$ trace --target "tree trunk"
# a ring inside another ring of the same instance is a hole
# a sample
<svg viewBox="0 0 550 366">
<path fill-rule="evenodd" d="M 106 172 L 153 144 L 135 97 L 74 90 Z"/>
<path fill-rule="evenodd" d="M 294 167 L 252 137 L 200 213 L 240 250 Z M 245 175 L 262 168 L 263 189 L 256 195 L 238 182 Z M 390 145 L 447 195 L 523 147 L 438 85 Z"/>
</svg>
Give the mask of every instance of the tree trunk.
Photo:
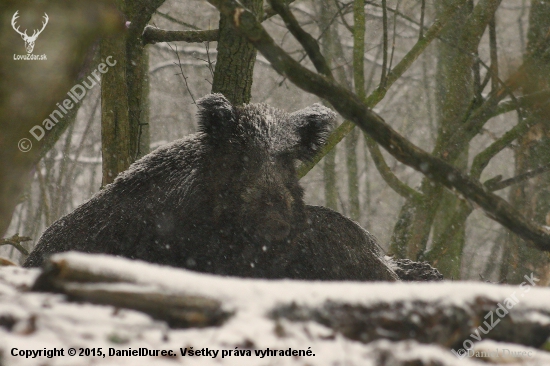
<svg viewBox="0 0 550 366">
<path fill-rule="evenodd" d="M 354 21 L 353 36 L 354 40 L 353 51 L 353 68 L 354 90 L 358 97 L 363 100 L 366 98 L 364 66 L 365 42 L 365 0 L 354 0 Z M 354 128 L 346 138 L 346 162 L 348 173 L 348 184 L 350 211 L 350 218 L 359 222 L 361 214 L 361 210 L 359 194 L 359 178 L 357 158 L 357 146 L 360 133 L 358 128 Z M 365 166 L 369 162 L 365 160 Z"/>
<path fill-rule="evenodd" d="M 327 62 L 329 68 L 332 68 L 332 60 L 336 54 L 336 49 L 337 35 L 334 28 L 331 24 L 335 10 L 331 1 L 327 0 L 323 0 L 317 10 L 319 17 L 319 28 L 324 31 L 320 41 L 321 50 Z M 336 155 L 338 146 L 335 146 L 324 158 L 323 171 L 324 177 L 325 206 L 334 210 L 338 210 L 338 190 L 336 174 Z"/>
<path fill-rule="evenodd" d="M 131 147 L 132 136 L 130 129 L 130 121 L 128 107 L 128 87 L 126 75 L 127 58 L 126 47 L 126 34 L 104 39 L 101 46 L 102 62 L 116 63 L 102 77 L 101 89 L 102 127 L 101 135 L 102 141 L 102 167 L 103 175 L 102 186 L 112 183 L 119 173 L 127 169 L 132 162 L 135 154 Z"/>
<path fill-rule="evenodd" d="M 144 156 L 150 152 L 150 137 L 149 118 L 150 114 L 149 107 L 149 90 L 150 92 L 149 83 L 149 53 L 147 48 L 144 48 L 143 54 L 141 70 L 143 77 L 142 83 L 141 110 L 139 121 L 137 154 L 137 158 Z"/>
<path fill-rule="evenodd" d="M 360 211 L 359 190 L 358 168 L 357 157 L 357 147 L 359 135 L 359 130 L 355 127 L 348 135 L 345 140 L 346 154 L 346 161 L 348 180 L 348 185 L 349 215 L 350 218 L 356 221 L 360 221 L 361 209 Z"/>
<path fill-rule="evenodd" d="M 416 284 L 414 297 L 406 284 L 380 284 L 335 282 L 326 286 L 308 286 L 313 282 L 293 281 L 269 281 L 253 279 L 241 280 L 210 275 L 174 268 L 161 268 L 151 264 L 119 258 L 79 253 L 61 253 L 50 258 L 47 265 L 35 282 L 31 289 L 65 294 L 70 301 L 81 301 L 141 311 L 154 318 L 164 320 L 173 328 L 217 326 L 216 334 L 231 334 L 231 337 L 214 337 L 211 342 L 239 342 L 249 334 L 256 334 L 268 326 L 285 336 L 266 336 L 266 341 L 279 340 L 281 345 L 270 343 L 272 349 L 287 347 L 295 339 L 312 341 L 319 348 L 328 346 L 331 339 L 340 349 L 349 339 L 355 343 L 346 349 L 357 353 L 350 365 L 372 364 L 381 365 L 454 365 L 449 348 L 461 348 L 467 344 L 464 340 L 473 340 L 471 334 L 488 328 L 492 331 L 480 335 L 485 340 L 520 344 L 540 349 L 550 334 L 550 325 L 548 321 L 548 306 L 542 308 L 540 297 L 545 295 L 544 290 L 531 287 L 539 280 L 529 278 L 530 282 L 517 291 L 517 296 L 522 296 L 521 307 L 513 308 L 514 316 L 501 316 L 493 330 L 488 324 L 488 314 L 506 314 L 514 305 L 515 293 L 499 303 L 504 290 L 501 286 L 489 284 L 460 295 L 460 301 L 449 301 L 449 290 L 439 292 L 432 284 Z M 408 362 L 403 354 L 394 350 L 400 361 L 379 363 L 382 354 L 385 360 L 392 352 L 378 353 L 370 361 L 373 354 L 357 347 L 366 344 L 372 349 L 378 339 L 394 348 L 402 341 L 408 341 L 406 348 L 413 349 L 416 357 Z M 418 348 L 428 344 L 432 355 L 425 364 L 418 360 Z M 16 319 L 35 312 L 29 309 L 34 301 L 20 301 L 24 309 L 11 316 Z M 312 338 L 310 326 L 328 328 L 327 336 Z M 464 291 L 465 285 L 449 283 L 453 291 Z M 71 305 L 56 300 L 51 305 L 71 309 Z M 297 364 L 304 365 L 303 358 L 287 357 L 297 360 Z M 449 361 L 433 361 L 440 355 Z M 13 296 L 18 292 L 14 289 L 5 296 Z M 440 352 L 434 352 L 435 344 L 442 348 Z M 235 333 L 235 324 L 244 325 Z M 342 286 L 346 286 L 347 293 L 342 296 Z M 249 324 L 260 324 L 257 330 Z M 539 352 L 534 350 L 533 361 Z M 324 359 L 332 353 L 326 352 Z M 287 291 L 280 291 L 282 285 Z M 335 361 L 327 364 L 341 364 Z M 548 364 L 543 362 L 529 364 Z M 209 347 L 218 347 L 215 343 Z M 292 331 L 283 333 L 288 328 Z"/>
<path fill-rule="evenodd" d="M 336 155 L 336 147 L 327 153 L 324 159 L 323 172 L 323 177 L 325 197 L 325 206 L 334 210 L 338 210 L 337 198 L 338 198 L 336 178 L 336 161 L 335 163 Z"/>
<path fill-rule="evenodd" d="M 462 250 L 464 244 L 465 222 L 467 215 L 456 215 L 457 211 L 463 213 L 460 201 L 451 193 L 446 191 L 439 185 L 434 185 L 428 178 L 424 178 L 420 188 L 424 198 L 417 202 L 407 201 L 403 207 L 393 233 L 391 244 L 391 252 L 401 256 L 405 255 L 414 260 L 425 256 L 430 232 L 433 228 L 433 246 L 427 256 L 447 278 L 459 278 Z M 447 25 L 441 35 L 445 42 L 438 43 L 438 65 L 436 77 L 439 98 L 437 106 L 438 116 L 438 133 L 434 154 L 445 159 L 445 147 L 453 133 L 463 121 L 461 117 L 467 115 L 473 99 L 473 82 L 472 69 L 474 59 L 464 49 L 476 49 L 480 39 L 474 37 L 464 38 L 468 18 L 472 12 L 472 7 L 463 7 Z M 441 0 L 435 4 L 438 14 L 444 14 L 454 2 Z M 466 152 L 463 152 L 457 160 L 452 162 L 460 169 L 466 168 L 467 160 Z M 446 235 L 451 227 L 455 229 L 452 237 Z M 462 219 L 458 223 L 452 220 Z M 437 258 L 432 254 L 437 253 Z"/>
<path fill-rule="evenodd" d="M 526 83 L 523 87 L 524 94 L 529 94 L 543 90 L 547 90 L 550 86 L 550 59 L 548 55 L 550 48 L 550 40 L 548 36 L 550 29 L 550 3 L 539 0 L 533 0 L 531 3 L 527 50 L 523 60 L 526 66 Z M 540 100 L 543 107 L 533 111 L 529 118 L 534 118 L 535 122 L 528 132 L 518 140 L 518 145 L 515 151 L 515 176 L 537 168 L 542 165 L 547 164 L 550 159 L 550 129 L 547 122 L 550 109 L 547 105 L 547 100 Z M 548 255 L 528 246 L 525 241 L 510 233 L 505 246 L 505 256 L 502 265 L 501 276 L 511 282 L 522 282 L 523 275 L 533 273 L 541 280 L 541 284 L 546 285 L 550 284 L 550 259 Z M 526 217 L 544 225 L 550 225 L 550 173 L 545 173 L 513 186 L 509 195 L 510 203 L 520 211 Z"/>
<path fill-rule="evenodd" d="M 102 61 L 111 56 L 118 64 L 102 76 L 102 143 L 103 173 L 102 186 L 111 183 L 119 173 L 125 170 L 138 158 L 149 152 L 148 121 L 148 57 L 141 38 L 142 31 L 153 12 L 165 0 L 157 0 L 153 2 L 117 0 L 117 5 L 131 22 L 137 24 L 135 29 L 130 29 L 123 35 L 116 38 L 106 39 L 102 41 Z"/>
<path fill-rule="evenodd" d="M 218 45 L 217 50 L 218 52 L 212 88 L 212 93 L 222 93 L 232 104 L 237 105 L 249 103 L 251 98 L 251 90 L 253 79 L 253 73 L 256 56 L 256 49 L 245 37 L 237 33 L 231 23 L 233 20 L 228 16 L 220 14 Z M 243 0 L 242 4 L 256 14 L 257 19 L 262 19 L 263 15 L 263 1 L 259 0 Z"/>
</svg>

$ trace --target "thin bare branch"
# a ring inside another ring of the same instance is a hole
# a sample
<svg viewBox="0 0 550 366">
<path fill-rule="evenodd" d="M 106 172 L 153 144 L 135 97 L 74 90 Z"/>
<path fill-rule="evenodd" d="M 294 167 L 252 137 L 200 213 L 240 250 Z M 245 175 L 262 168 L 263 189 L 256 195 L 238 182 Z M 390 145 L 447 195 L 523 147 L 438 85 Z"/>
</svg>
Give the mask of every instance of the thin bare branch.
<svg viewBox="0 0 550 366">
<path fill-rule="evenodd" d="M 20 244 L 23 242 L 31 241 L 32 239 L 33 238 L 23 236 L 23 237 L 19 236 L 19 234 L 16 234 L 9 238 L 0 239 L 0 246 L 7 245 L 11 245 L 23 254 L 25 255 L 29 255 L 29 252 Z"/>
<path fill-rule="evenodd" d="M 497 191 L 530 179 L 534 177 L 547 172 L 550 171 L 550 162 L 540 167 L 512 178 L 507 179 L 503 181 L 499 180 L 501 179 L 496 180 L 492 179 L 484 183 L 485 187 L 492 192 Z"/>
<path fill-rule="evenodd" d="M 386 78 L 388 59 L 388 34 L 387 11 L 387 7 L 386 0 L 382 0 L 383 18 L 383 60 L 381 73 L 380 84 L 381 88 L 386 86 Z"/>
<path fill-rule="evenodd" d="M 387 165 L 378 145 L 372 138 L 365 134 L 365 140 L 372 158 L 379 173 L 388 186 L 401 196 L 409 200 L 418 201 L 422 198 L 422 194 L 410 187 L 399 179 L 391 170 L 391 168 Z"/>
<path fill-rule="evenodd" d="M 277 13 L 273 8 L 272 8 L 270 4 L 266 4 L 264 5 L 263 14 L 264 14 L 263 19 L 264 21 L 278 14 Z M 290 5 L 290 4 L 294 2 L 296 0 L 285 0 L 286 4 Z"/>
<path fill-rule="evenodd" d="M 160 12 L 161 11 L 156 10 L 155 13 L 156 14 L 170 21 L 188 28 L 195 30 L 200 30 L 199 28 L 193 25 L 182 21 L 173 17 L 168 14 Z"/>
<path fill-rule="evenodd" d="M 545 104 L 548 103 L 548 98 L 550 98 L 550 89 L 546 89 L 516 98 L 517 99 L 500 103 L 494 112 L 493 117 L 502 114 L 515 110 L 519 108 L 525 108 L 529 107 L 535 103 L 541 103 Z"/>
<path fill-rule="evenodd" d="M 292 34 L 304 48 L 318 72 L 332 79 L 333 77 L 331 70 L 320 50 L 319 44 L 317 42 L 314 37 L 313 37 L 302 28 L 288 7 L 288 4 L 281 0 L 268 0 L 271 6 L 281 17 Z"/>
<path fill-rule="evenodd" d="M 419 40 L 421 40 L 423 38 L 424 34 L 424 27 L 425 9 L 425 0 L 421 0 L 421 12 L 420 23 L 419 36 Z"/>
<path fill-rule="evenodd" d="M 252 13 L 243 8 L 234 0 L 208 0 L 233 21 L 233 26 L 240 32 L 270 61 L 277 72 L 285 76 L 296 85 L 304 90 L 328 101 L 343 117 L 352 121 L 360 127 L 399 161 L 421 172 L 431 179 L 460 194 L 484 210 L 487 215 L 524 239 L 532 242 L 541 250 L 550 251 L 550 231 L 526 218 L 501 197 L 488 192 L 482 185 L 451 165 L 417 147 L 397 132 L 378 115 L 367 107 L 357 96 L 348 90 L 337 85 L 330 80 L 303 67 L 276 44 Z"/>
<path fill-rule="evenodd" d="M 365 37 L 365 19 L 364 0 L 354 0 L 354 24 L 353 33 L 354 37 L 353 58 L 354 82 L 356 95 L 362 100 L 366 99 L 364 68 L 364 53 L 365 47 L 364 43 Z M 414 200 L 420 198 L 420 194 L 401 181 L 393 173 L 390 168 L 386 163 L 378 145 L 366 134 L 364 136 L 367 147 L 378 171 L 386 183 L 395 191 L 403 197 Z"/>
<path fill-rule="evenodd" d="M 364 0 L 355 0 L 353 8 L 354 19 L 353 32 L 353 37 L 354 41 L 353 48 L 353 72 L 355 93 L 362 99 L 366 98 L 365 84 L 364 65 L 365 43 L 365 38 L 366 28 L 365 19 Z"/>
<path fill-rule="evenodd" d="M 345 15 L 343 12 L 343 10 L 347 7 L 345 6 L 341 7 L 338 1 L 339 0 L 334 0 L 335 7 L 338 9 L 338 13 L 342 22 L 342 23 L 347 29 L 350 33 L 354 34 L 354 26 L 351 26 L 347 21 L 345 18 L 346 13 Z M 347 5 L 347 6 L 351 5 L 351 3 Z M 364 4 L 363 7 L 364 9 Z M 355 10 L 354 13 L 355 15 Z"/>
<path fill-rule="evenodd" d="M 392 45 L 391 55 L 390 56 L 388 68 L 388 73 L 391 71 L 393 60 L 396 43 L 396 35 L 397 13 L 399 6 L 399 2 L 398 0 L 396 7 L 396 13 L 394 13 L 393 26 Z"/>
<path fill-rule="evenodd" d="M 383 87 L 379 85 L 377 89 L 367 97 L 365 103 L 368 107 L 372 108 L 383 99 L 386 93 L 396 80 L 398 80 L 410 67 L 414 62 L 432 41 L 437 38 L 444 26 L 467 1 L 464 0 L 452 8 L 435 21 L 425 34 L 425 36 L 422 40 L 418 41 L 389 74 L 385 86 Z M 356 126 L 351 121 L 346 121 L 337 128 L 332 133 L 324 147 L 311 162 L 306 163 L 299 167 L 297 176 L 302 177 L 306 174 Z"/>
<path fill-rule="evenodd" d="M 465 30 L 461 36 L 461 40 L 456 46 L 457 48 L 473 54 L 477 48 L 479 41 L 483 35 L 487 26 L 493 18 L 495 12 L 502 0 L 480 0 L 476 5 L 466 21 L 466 23 L 463 28 Z"/>
<path fill-rule="evenodd" d="M 494 91 L 498 89 L 499 82 L 498 79 L 499 70 L 498 63 L 497 40 L 496 37 L 496 24 L 495 17 L 489 22 L 489 36 L 491 65 L 490 66 L 491 70 L 492 90 Z"/>
<path fill-rule="evenodd" d="M 446 142 L 434 150 L 434 155 L 440 156 L 447 161 L 454 161 L 462 152 L 467 144 L 478 134 L 479 134 L 485 124 L 494 114 L 499 104 L 499 102 L 505 98 L 507 94 L 508 87 L 502 88 L 497 93 L 491 93 L 491 96 L 480 106 L 467 118 Z"/>
<path fill-rule="evenodd" d="M 202 30 L 192 24 L 184 22 L 169 15 L 156 10 L 155 14 L 175 23 L 191 29 L 192 30 L 178 31 L 165 30 L 154 27 L 146 26 L 142 36 L 144 44 L 151 44 L 163 42 L 172 42 L 179 41 L 192 43 L 205 42 L 212 42 L 217 41 L 219 29 L 207 30 Z M 263 13 L 263 19 L 264 21 L 272 17 L 277 14 L 270 5 L 265 5 Z M 289 0 L 285 3 L 290 4 L 296 0 Z"/>
<path fill-rule="evenodd" d="M 523 120 L 484 150 L 474 158 L 470 171 L 470 175 L 475 179 L 479 180 L 483 171 L 493 157 L 497 155 L 501 151 L 508 146 L 515 140 L 526 133 L 533 124 L 535 119 L 529 118 Z"/>
<path fill-rule="evenodd" d="M 193 101 L 193 104 L 197 104 L 196 103 L 195 99 L 190 89 L 187 81 L 187 77 L 185 76 L 181 62 L 179 55 L 177 51 L 177 44 L 175 47 L 175 51 L 173 48 L 173 50 L 178 60 L 178 61 L 177 65 L 175 62 L 174 64 L 178 66 L 180 70 L 180 75 L 181 75 L 183 79 L 188 92 L 190 96 Z M 172 48 L 171 45 L 170 48 Z"/>
<path fill-rule="evenodd" d="M 210 46 L 209 42 L 205 42 L 205 46 L 207 57 L 207 62 L 209 70 L 211 74 L 212 80 L 214 76 L 214 71 L 213 62 L 211 61 L 210 50 Z"/>
</svg>

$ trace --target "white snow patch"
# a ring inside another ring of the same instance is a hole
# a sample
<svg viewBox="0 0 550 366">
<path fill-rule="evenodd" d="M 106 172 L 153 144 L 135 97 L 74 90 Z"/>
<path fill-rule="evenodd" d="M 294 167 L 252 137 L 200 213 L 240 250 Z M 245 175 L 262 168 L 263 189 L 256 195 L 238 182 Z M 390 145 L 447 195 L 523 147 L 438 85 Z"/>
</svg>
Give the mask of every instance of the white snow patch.
<svg viewBox="0 0 550 366">
<path fill-rule="evenodd" d="M 226 310 L 239 310 L 223 326 L 198 329 L 169 329 L 165 324 L 139 312 L 106 306 L 67 302 L 62 295 L 26 292 L 19 288 L 29 288 L 40 271 L 17 268 L 0 268 L 0 318 L 10 316 L 17 321 L 11 329 L 0 322 L 0 363 L 7 366 L 32 365 L 178 365 L 339 365 L 376 365 L 380 356 L 384 355 L 393 361 L 385 364 L 398 364 L 404 360 L 416 359 L 426 362 L 463 366 L 482 365 L 480 361 L 472 358 L 458 359 L 446 347 L 422 344 L 412 340 L 397 342 L 381 340 L 365 344 L 348 339 L 328 328 L 315 322 L 294 322 L 283 319 L 275 321 L 265 316 L 277 305 L 298 304 L 312 307 L 321 306 L 329 299 L 354 304 L 369 304 L 419 300 L 460 306 L 482 296 L 500 302 L 518 290 L 517 286 L 499 286 L 475 282 L 411 283 L 375 283 L 240 279 L 201 274 L 103 255 L 86 255 L 78 253 L 67 253 L 59 257 L 95 273 L 110 273 L 123 277 L 126 283 L 108 284 L 90 284 L 85 286 L 133 291 L 162 290 L 167 293 L 205 296 L 221 300 Z M 550 303 L 550 291 L 542 288 L 532 288 L 517 306 L 546 309 Z M 151 350 L 172 350 L 178 357 L 165 357 L 109 356 L 109 349 L 135 350 L 141 347 Z M 52 358 L 40 357 L 36 359 L 10 356 L 13 348 L 21 350 L 64 348 L 65 356 Z M 262 358 L 255 356 L 255 350 L 267 350 L 311 350 L 316 356 L 295 357 L 275 356 Z M 180 348 L 192 347 L 196 350 L 206 348 L 220 351 L 216 358 L 204 356 L 181 357 Z M 69 347 L 100 350 L 107 356 L 67 356 Z M 232 356 L 221 358 L 221 352 L 236 349 L 251 350 L 252 357 Z M 536 350 L 536 357 L 528 360 L 550 365 L 550 355 Z M 475 347 L 504 347 L 501 343 L 483 341 Z M 547 324 L 549 319 L 542 315 L 534 320 Z M 512 345 L 526 350 L 530 348 Z"/>
</svg>

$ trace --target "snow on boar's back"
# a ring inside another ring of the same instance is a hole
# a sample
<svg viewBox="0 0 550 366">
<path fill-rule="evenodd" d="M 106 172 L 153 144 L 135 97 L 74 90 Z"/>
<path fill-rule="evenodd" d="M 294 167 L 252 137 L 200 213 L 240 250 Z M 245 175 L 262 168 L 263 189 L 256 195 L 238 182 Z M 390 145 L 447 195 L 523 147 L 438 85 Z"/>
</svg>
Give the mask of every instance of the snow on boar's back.
<svg viewBox="0 0 550 366">
<path fill-rule="evenodd" d="M 268 278 L 396 280 L 395 274 L 380 257 L 376 243 L 370 235 L 352 221 L 329 209 L 304 205 L 303 192 L 296 177 L 295 162 L 311 159 L 324 143 L 335 121 L 335 113 L 318 104 L 290 114 L 263 104 L 251 104 L 235 108 L 222 94 L 211 94 L 198 101 L 199 133 L 164 146 L 137 161 L 113 182 L 73 212 L 60 219 L 48 228 L 27 260 L 24 266 L 39 266 L 49 254 L 69 250 L 110 254 L 216 274 Z"/>
</svg>

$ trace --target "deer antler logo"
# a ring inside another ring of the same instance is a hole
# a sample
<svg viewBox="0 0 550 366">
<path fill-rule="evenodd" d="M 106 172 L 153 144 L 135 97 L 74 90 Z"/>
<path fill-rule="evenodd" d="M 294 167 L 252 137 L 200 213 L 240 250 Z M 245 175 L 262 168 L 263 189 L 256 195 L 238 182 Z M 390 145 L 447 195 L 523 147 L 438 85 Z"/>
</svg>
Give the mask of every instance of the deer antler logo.
<svg viewBox="0 0 550 366">
<path fill-rule="evenodd" d="M 23 32 L 19 31 L 19 26 L 16 27 L 16 21 L 19 16 L 17 10 L 12 19 L 11 24 L 13 28 L 17 33 L 21 35 L 25 43 L 25 47 L 28 54 L 32 53 L 34 48 L 36 39 L 42 32 L 45 28 L 48 23 L 49 17 L 45 12 L 44 18 L 43 25 L 41 30 L 34 30 L 32 36 L 27 36 L 27 29 Z"/>
</svg>

